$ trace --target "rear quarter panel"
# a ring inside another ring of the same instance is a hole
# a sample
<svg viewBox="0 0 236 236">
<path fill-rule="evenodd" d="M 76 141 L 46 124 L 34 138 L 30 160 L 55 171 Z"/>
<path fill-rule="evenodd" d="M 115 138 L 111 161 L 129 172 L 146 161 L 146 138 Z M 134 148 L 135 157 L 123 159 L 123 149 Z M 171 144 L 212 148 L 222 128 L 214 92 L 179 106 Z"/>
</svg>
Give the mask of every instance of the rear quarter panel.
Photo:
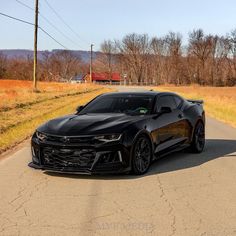
<svg viewBox="0 0 236 236">
<path fill-rule="evenodd" d="M 203 106 L 203 104 L 199 104 L 193 103 L 186 101 L 183 106 L 183 109 L 184 115 L 187 121 L 187 126 L 186 128 L 188 133 L 189 141 L 191 142 L 193 135 L 194 130 L 196 125 L 199 121 L 202 121 L 204 124 L 205 126 L 205 112 Z"/>
</svg>

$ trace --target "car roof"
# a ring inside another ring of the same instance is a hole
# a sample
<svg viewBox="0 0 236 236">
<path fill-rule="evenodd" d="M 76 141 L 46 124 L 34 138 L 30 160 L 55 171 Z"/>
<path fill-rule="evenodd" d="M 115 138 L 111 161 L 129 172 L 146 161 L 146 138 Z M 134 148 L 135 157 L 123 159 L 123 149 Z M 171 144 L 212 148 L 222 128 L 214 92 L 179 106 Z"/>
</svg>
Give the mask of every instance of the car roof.
<svg viewBox="0 0 236 236">
<path fill-rule="evenodd" d="M 144 95 L 149 96 L 154 96 L 152 97 L 159 95 L 175 95 L 179 96 L 178 95 L 172 92 L 168 92 L 152 91 L 142 91 L 138 92 L 116 92 L 106 93 L 102 95 L 109 96 L 122 96 L 135 95 L 137 96 L 142 95 L 140 96 Z"/>
</svg>

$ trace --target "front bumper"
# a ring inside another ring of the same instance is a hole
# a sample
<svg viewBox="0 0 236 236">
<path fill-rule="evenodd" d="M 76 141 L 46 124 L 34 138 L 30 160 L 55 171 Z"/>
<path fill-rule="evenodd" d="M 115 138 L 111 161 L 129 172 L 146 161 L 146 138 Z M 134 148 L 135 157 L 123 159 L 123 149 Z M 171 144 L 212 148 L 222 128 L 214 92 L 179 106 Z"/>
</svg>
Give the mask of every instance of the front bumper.
<svg viewBox="0 0 236 236">
<path fill-rule="evenodd" d="M 114 143 L 103 145 L 93 146 L 68 145 L 69 144 L 64 145 L 56 143 L 44 143 L 40 142 L 37 138 L 33 137 L 31 141 L 32 153 L 32 161 L 29 166 L 36 169 L 41 169 L 46 171 L 63 173 L 84 174 L 92 175 L 93 174 L 106 174 L 123 173 L 131 171 L 130 164 L 130 154 L 129 149 L 120 143 Z"/>
</svg>

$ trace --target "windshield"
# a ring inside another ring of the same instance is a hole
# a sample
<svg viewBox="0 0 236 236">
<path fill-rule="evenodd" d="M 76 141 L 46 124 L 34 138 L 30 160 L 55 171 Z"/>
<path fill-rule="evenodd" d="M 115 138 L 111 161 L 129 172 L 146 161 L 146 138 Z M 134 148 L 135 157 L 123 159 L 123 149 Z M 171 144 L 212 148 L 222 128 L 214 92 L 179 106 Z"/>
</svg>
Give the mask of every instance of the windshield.
<svg viewBox="0 0 236 236">
<path fill-rule="evenodd" d="M 153 102 L 153 98 L 152 96 L 144 95 L 127 95 L 125 96 L 102 96 L 97 98 L 87 105 L 79 114 L 92 113 L 124 113 L 134 115 L 141 115 L 150 114 L 152 107 Z"/>
</svg>

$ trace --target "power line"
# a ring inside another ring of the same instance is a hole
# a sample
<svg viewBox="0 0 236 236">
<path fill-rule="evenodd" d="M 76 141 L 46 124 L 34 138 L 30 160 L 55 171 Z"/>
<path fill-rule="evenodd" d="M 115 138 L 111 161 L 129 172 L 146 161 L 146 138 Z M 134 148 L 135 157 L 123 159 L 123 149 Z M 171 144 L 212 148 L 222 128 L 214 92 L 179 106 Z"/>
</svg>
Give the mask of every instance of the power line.
<svg viewBox="0 0 236 236">
<path fill-rule="evenodd" d="M 19 0 L 14 0 L 23 6 L 33 11 L 34 11 L 34 8 L 33 8 Z"/>
<path fill-rule="evenodd" d="M 17 2 L 23 6 L 24 6 L 29 9 L 33 11 L 34 11 L 34 8 L 23 2 L 19 0 L 14 0 Z M 40 1 L 39 3 L 40 8 L 41 6 Z"/>
<path fill-rule="evenodd" d="M 1 12 L 0 11 L 0 15 L 4 16 L 17 21 L 30 25 L 35 26 L 35 24 L 21 19 L 5 14 Z M 58 44 L 64 48 L 68 50 L 68 48 L 66 47 L 57 40 L 45 30 L 41 27 L 39 25 L 38 28 L 53 40 Z"/>
<path fill-rule="evenodd" d="M 5 14 L 1 12 L 0 11 L 0 15 L 10 18 L 14 20 L 16 20 L 23 23 L 31 25 L 35 26 L 33 25 L 36 25 L 32 23 L 18 18 Z"/>
<path fill-rule="evenodd" d="M 80 47 L 82 47 L 78 44 L 73 40 L 65 34 L 56 26 L 46 17 L 41 13 L 39 11 L 39 15 L 50 25 L 58 32 L 62 35 L 68 40 L 74 44 Z M 34 9 L 28 5 L 19 0 L 14 0 L 23 6 L 33 11 L 34 11 Z"/>
<path fill-rule="evenodd" d="M 70 50 L 58 41 L 45 30 L 39 26 L 38 28 L 42 31 L 52 39 L 60 45 L 67 50 Z"/>
<path fill-rule="evenodd" d="M 68 24 L 67 24 L 63 18 L 63 17 L 60 16 L 55 9 L 51 6 L 47 0 L 44 0 L 48 6 L 54 13 L 61 21 L 62 22 L 68 27 L 66 28 L 69 28 L 71 32 L 73 32 L 79 39 L 83 41 L 87 44 L 89 43 L 85 42 L 85 40 L 83 40 L 79 34 L 73 30 L 73 28 Z"/>
<path fill-rule="evenodd" d="M 49 22 L 51 21 L 46 18 L 48 17 L 46 17 L 39 12 L 39 15 L 50 25 L 58 32 L 71 42 L 76 45 L 80 47 L 80 45 L 79 45 L 70 38 L 59 29 L 58 30 L 58 26 L 57 28 L 52 22 Z"/>
</svg>

